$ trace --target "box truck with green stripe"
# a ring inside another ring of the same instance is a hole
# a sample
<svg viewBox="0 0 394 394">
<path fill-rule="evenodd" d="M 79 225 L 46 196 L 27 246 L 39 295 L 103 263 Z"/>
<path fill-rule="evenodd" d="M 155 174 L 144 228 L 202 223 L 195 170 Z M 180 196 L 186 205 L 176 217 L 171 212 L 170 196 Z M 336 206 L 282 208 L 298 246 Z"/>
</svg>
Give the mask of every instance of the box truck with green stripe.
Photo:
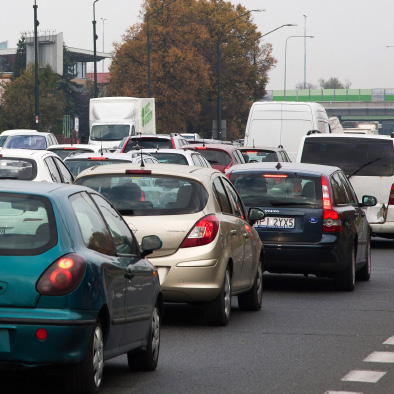
<svg viewBox="0 0 394 394">
<path fill-rule="evenodd" d="M 98 145 L 111 150 L 115 150 L 124 137 L 140 134 L 156 134 L 155 107 L 155 103 L 154 98 L 120 97 L 104 97 L 98 98 L 90 99 L 89 114 L 89 122 L 90 128 L 89 143 Z"/>
</svg>

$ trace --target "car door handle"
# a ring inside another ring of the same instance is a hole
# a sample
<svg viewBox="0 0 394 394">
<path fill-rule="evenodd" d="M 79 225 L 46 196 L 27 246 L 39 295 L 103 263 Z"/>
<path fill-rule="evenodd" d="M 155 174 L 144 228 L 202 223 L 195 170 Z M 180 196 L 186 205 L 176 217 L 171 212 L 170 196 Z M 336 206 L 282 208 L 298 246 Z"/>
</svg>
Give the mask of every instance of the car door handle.
<svg viewBox="0 0 394 394">
<path fill-rule="evenodd" d="M 231 235 L 235 236 L 237 234 L 237 230 L 234 230 L 234 229 L 230 231 Z"/>
<path fill-rule="evenodd" d="M 129 280 L 133 279 L 134 275 L 133 273 L 129 272 L 125 274 L 124 273 L 124 277 Z"/>
</svg>

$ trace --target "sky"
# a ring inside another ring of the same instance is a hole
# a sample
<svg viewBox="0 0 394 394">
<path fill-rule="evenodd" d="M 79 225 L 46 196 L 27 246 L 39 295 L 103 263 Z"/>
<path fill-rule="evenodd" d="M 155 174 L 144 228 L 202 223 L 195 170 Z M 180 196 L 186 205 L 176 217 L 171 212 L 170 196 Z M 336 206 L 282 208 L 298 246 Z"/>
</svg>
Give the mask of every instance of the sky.
<svg viewBox="0 0 394 394">
<path fill-rule="evenodd" d="M 249 10 L 264 9 L 265 11 L 252 13 L 254 22 L 261 33 L 265 34 L 285 24 L 297 24 L 297 26 L 283 27 L 265 36 L 262 41 L 273 44 L 273 55 L 278 61 L 276 67 L 269 72 L 268 90 L 284 89 L 285 83 L 287 89 L 294 89 L 297 83 L 304 83 L 304 72 L 307 82 L 318 86 L 319 79 L 337 78 L 342 82 L 349 81 L 354 89 L 394 88 L 394 25 L 393 20 L 394 4 L 392 0 L 249 0 L 230 1 L 235 5 L 241 4 Z M 81 0 L 36 0 L 38 19 L 40 23 L 39 32 L 63 33 L 65 44 L 69 47 L 93 50 L 93 1 Z M 140 15 L 142 0 L 97 0 L 95 7 L 98 51 L 112 52 L 114 42 L 120 42 L 127 29 L 140 21 Z M 15 0 L 3 5 L 0 15 L 0 42 L 8 41 L 8 48 L 15 48 L 22 33 L 33 35 L 34 25 L 34 0 Z M 294 36 L 303 36 L 305 32 L 315 38 L 289 37 Z M 97 71 L 102 72 L 102 64 L 98 63 Z M 105 71 L 109 63 L 107 59 L 105 66 Z"/>
</svg>

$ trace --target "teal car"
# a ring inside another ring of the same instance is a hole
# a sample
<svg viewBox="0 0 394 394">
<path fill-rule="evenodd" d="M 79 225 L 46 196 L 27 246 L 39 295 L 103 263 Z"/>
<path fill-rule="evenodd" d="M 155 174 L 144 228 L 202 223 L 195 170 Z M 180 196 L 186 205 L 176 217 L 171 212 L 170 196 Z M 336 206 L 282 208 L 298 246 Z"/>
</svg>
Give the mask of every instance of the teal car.
<svg viewBox="0 0 394 394">
<path fill-rule="evenodd" d="M 144 257 L 161 246 L 161 240 L 155 235 L 145 237 L 139 246 L 131 231 L 118 212 L 103 196 L 86 187 L 66 184 L 3 180 L 0 187 L 0 366 L 5 369 L 20 366 L 39 366 L 57 364 L 67 375 L 68 393 L 96 393 L 100 390 L 105 360 L 126 353 L 130 370 L 154 370 L 158 362 L 160 342 L 160 326 L 163 304 L 157 269 Z"/>
</svg>

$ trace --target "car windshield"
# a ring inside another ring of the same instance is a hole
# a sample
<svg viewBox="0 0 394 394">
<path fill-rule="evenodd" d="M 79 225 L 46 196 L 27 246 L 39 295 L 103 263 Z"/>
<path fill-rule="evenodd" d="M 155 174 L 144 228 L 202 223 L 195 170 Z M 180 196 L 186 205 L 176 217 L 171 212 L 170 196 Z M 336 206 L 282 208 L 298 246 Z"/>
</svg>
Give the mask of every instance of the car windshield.
<svg viewBox="0 0 394 394">
<path fill-rule="evenodd" d="M 360 176 L 390 176 L 394 175 L 393 150 L 393 141 L 388 139 L 354 138 L 348 138 L 306 138 L 302 154 L 301 162 L 336 166 L 341 168 L 347 176 L 357 175 Z"/>
<path fill-rule="evenodd" d="M 277 155 L 274 151 L 266 150 L 255 150 L 252 149 L 248 150 L 243 150 L 242 153 L 245 159 L 249 158 L 248 159 L 248 162 L 273 162 L 278 161 L 278 159 Z"/>
<path fill-rule="evenodd" d="M 10 179 L 29 180 L 33 180 L 36 176 L 36 164 L 33 160 L 14 158 L 0 157 L 0 179 Z"/>
<path fill-rule="evenodd" d="M 160 163 L 169 164 L 173 164 L 188 165 L 188 162 L 185 156 L 176 153 L 174 154 L 169 153 L 153 152 L 155 153 L 151 153 Z"/>
<path fill-rule="evenodd" d="M 169 149 L 173 148 L 172 144 L 171 139 L 159 138 L 153 137 L 155 138 L 134 138 L 129 140 L 124 150 L 124 152 L 128 152 L 132 149 L 138 145 L 140 147 L 147 149 Z"/>
<path fill-rule="evenodd" d="M 43 197 L 25 194 L 17 194 L 0 192 L 0 255 L 35 255 L 40 254 L 54 246 L 57 242 L 57 235 L 53 212 L 49 200 Z"/>
<path fill-rule="evenodd" d="M 125 163 L 129 163 L 131 160 L 117 160 L 102 158 L 101 159 L 99 155 L 97 159 L 82 159 L 78 160 L 74 159 L 65 160 L 64 162 L 70 171 L 73 175 L 75 177 L 82 171 L 86 169 L 91 167 L 98 166 L 113 164 Z"/>
<path fill-rule="evenodd" d="M 231 156 L 227 153 L 223 151 L 215 150 L 210 150 L 202 148 L 203 149 L 197 149 L 198 152 L 205 157 L 207 161 L 211 164 L 216 165 L 221 165 L 226 166 L 230 163 L 231 159 Z"/>
<path fill-rule="evenodd" d="M 194 213 L 202 211 L 208 200 L 208 194 L 204 187 L 197 181 L 179 177 L 175 177 L 164 175 L 138 174 L 139 170 L 135 173 L 116 175 L 112 174 L 106 175 L 83 177 L 76 181 L 76 183 L 89 187 L 97 191 L 103 195 L 124 215 L 146 216 L 159 215 L 178 215 Z"/>
<path fill-rule="evenodd" d="M 114 124 L 110 125 L 93 125 L 91 130 L 90 139 L 93 141 L 117 141 L 121 140 L 129 135 L 130 125 Z"/>
<path fill-rule="evenodd" d="M 321 207 L 322 203 L 321 181 L 321 177 L 314 177 L 295 174 L 254 172 L 248 173 L 231 173 L 230 178 L 244 202 L 248 206 L 299 206 L 301 205 L 317 207 Z"/>
<path fill-rule="evenodd" d="M 10 135 L 0 135 L 0 147 L 2 147 L 4 143 L 9 136 Z"/>
<path fill-rule="evenodd" d="M 3 143 L 3 148 L 12 149 L 24 149 L 45 150 L 47 147 L 46 138 L 41 135 L 33 134 L 35 135 L 21 135 L 9 136 L 4 144 Z"/>
</svg>

